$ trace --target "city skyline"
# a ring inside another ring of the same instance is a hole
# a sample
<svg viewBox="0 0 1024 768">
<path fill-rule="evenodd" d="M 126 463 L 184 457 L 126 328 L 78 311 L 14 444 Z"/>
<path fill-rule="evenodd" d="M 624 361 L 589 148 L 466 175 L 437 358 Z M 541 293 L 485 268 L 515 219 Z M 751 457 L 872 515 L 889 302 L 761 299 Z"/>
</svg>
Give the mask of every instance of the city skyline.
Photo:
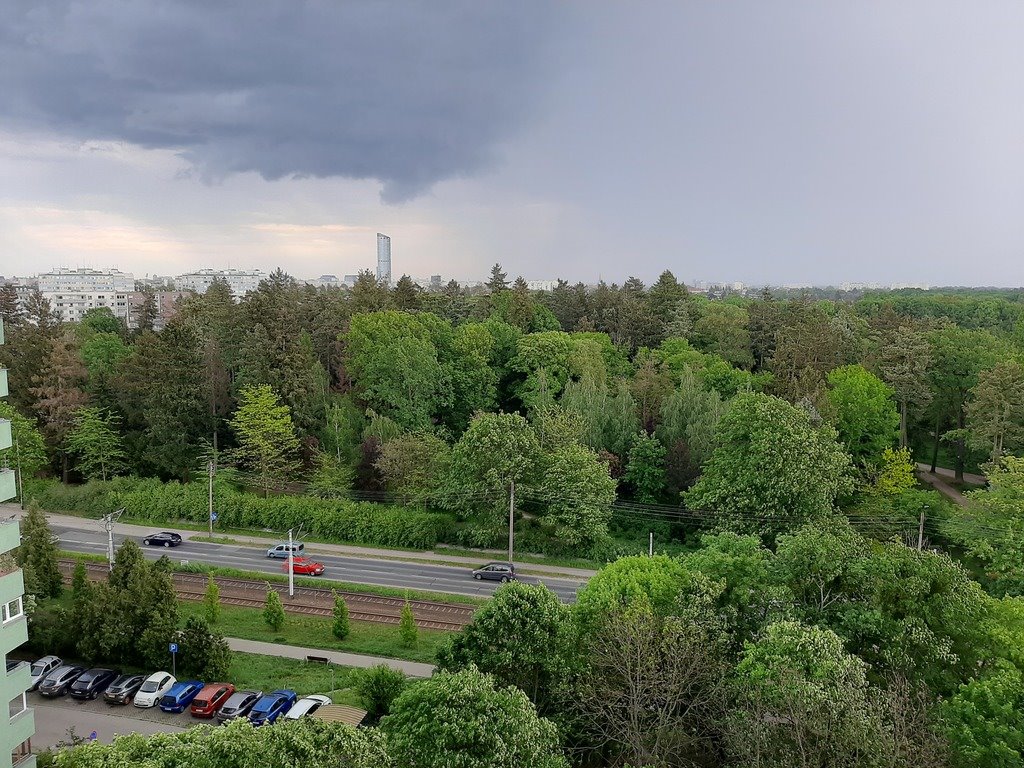
<svg viewBox="0 0 1024 768">
<path fill-rule="evenodd" d="M 101 0 L 87 5 L 43 2 L 13 8 L 0 52 L 6 63 L 0 82 L 10 96 L 0 107 L 0 249 L 4 274 L 23 274 L 43 263 L 98 267 L 115 263 L 138 274 L 234 267 L 338 275 L 373 266 L 372 237 L 385 231 L 396 240 L 396 275 L 406 272 L 475 279 L 499 261 L 510 274 L 591 282 L 634 274 L 649 283 L 666 267 L 686 279 L 818 285 L 860 282 L 1014 286 L 1024 284 L 1024 155 L 1017 139 L 1024 128 L 1024 107 L 1016 97 L 1024 83 L 1024 7 L 1008 3 L 969 8 L 957 2 L 825 6 L 809 3 L 712 5 L 593 3 L 583 7 L 460 3 L 426 10 L 382 4 L 360 14 L 346 6 L 298 7 L 275 0 L 264 1 L 243 22 L 201 5 L 170 2 L 163 21 L 146 10 Z M 391 42 L 371 74 L 360 63 L 379 54 L 372 41 L 386 35 Z M 287 41 L 303 39 L 302 56 Z"/>
</svg>

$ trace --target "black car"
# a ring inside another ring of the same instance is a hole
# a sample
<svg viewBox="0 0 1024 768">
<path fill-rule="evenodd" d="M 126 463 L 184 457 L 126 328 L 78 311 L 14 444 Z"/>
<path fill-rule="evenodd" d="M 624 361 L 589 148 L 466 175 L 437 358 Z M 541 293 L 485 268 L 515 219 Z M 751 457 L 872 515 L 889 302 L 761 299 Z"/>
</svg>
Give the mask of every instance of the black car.
<svg viewBox="0 0 1024 768">
<path fill-rule="evenodd" d="M 71 686 L 86 670 L 82 666 L 64 665 L 52 671 L 40 684 L 37 690 L 40 695 L 48 697 L 61 697 L 67 694 Z"/>
<path fill-rule="evenodd" d="M 166 532 L 155 533 L 143 538 L 143 544 L 151 546 L 159 546 L 168 547 L 177 546 L 182 543 L 182 538 L 178 533 Z"/>
<path fill-rule="evenodd" d="M 515 568 L 513 564 L 506 562 L 493 562 L 473 571 L 473 577 L 477 580 L 495 580 L 504 583 L 516 579 Z"/>
<path fill-rule="evenodd" d="M 109 704 L 128 704 L 141 687 L 144 682 L 148 677 L 143 674 L 125 674 L 116 678 L 103 693 L 103 699 Z"/>
<path fill-rule="evenodd" d="M 73 698 L 84 699 L 95 699 L 108 688 L 113 681 L 119 677 L 119 672 L 110 669 L 94 668 L 86 671 L 73 683 L 70 689 L 70 693 Z"/>
<path fill-rule="evenodd" d="M 245 718 L 259 699 L 263 697 L 263 691 L 257 691 L 245 690 L 243 691 L 237 691 L 231 695 L 221 708 L 216 715 L 219 723 L 224 723 L 240 717 Z"/>
</svg>

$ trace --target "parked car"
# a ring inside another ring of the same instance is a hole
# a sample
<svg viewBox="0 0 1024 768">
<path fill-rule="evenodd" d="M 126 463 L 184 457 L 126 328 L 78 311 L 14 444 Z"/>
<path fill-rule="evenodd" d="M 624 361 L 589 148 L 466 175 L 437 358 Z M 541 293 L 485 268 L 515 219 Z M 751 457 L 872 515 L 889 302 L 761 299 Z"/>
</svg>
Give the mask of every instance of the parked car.
<svg viewBox="0 0 1024 768">
<path fill-rule="evenodd" d="M 70 687 L 70 693 L 73 698 L 86 699 L 95 699 L 109 687 L 112 682 L 120 676 L 120 672 L 109 669 L 96 668 L 85 671 Z"/>
<path fill-rule="evenodd" d="M 247 717 L 254 726 L 259 726 L 273 723 L 293 706 L 298 696 L 294 691 L 286 689 L 280 689 L 267 694 L 260 698 L 253 707 Z"/>
<path fill-rule="evenodd" d="M 291 720 L 296 720 L 306 716 L 310 715 L 322 706 L 330 705 L 334 702 L 328 697 L 323 695 L 310 695 L 298 700 L 284 715 L 284 719 Z"/>
<path fill-rule="evenodd" d="M 190 709 L 191 716 L 199 718 L 212 718 L 218 711 L 230 698 L 235 692 L 235 686 L 227 683 L 210 683 L 205 686 L 192 701 Z"/>
<path fill-rule="evenodd" d="M 179 534 L 167 531 L 163 532 L 152 534 L 143 538 L 143 543 L 148 546 L 161 546 L 166 547 L 179 546 L 182 542 L 182 538 Z"/>
<path fill-rule="evenodd" d="M 311 575 L 318 576 L 323 574 L 325 569 L 323 564 L 304 557 L 292 557 L 292 572 L 296 574 Z M 289 572 L 287 561 L 282 567 L 285 573 Z"/>
<path fill-rule="evenodd" d="M 289 543 L 281 543 L 267 550 L 267 558 L 287 558 L 289 553 Z M 304 552 L 304 543 L 292 543 L 291 548 L 293 557 L 301 556 Z"/>
<path fill-rule="evenodd" d="M 58 656 L 49 655 L 41 658 L 32 664 L 31 669 L 31 682 L 28 691 L 36 690 L 41 682 L 51 672 L 63 664 L 62 660 Z"/>
<path fill-rule="evenodd" d="M 181 713 L 188 707 L 204 687 L 204 682 L 196 680 L 179 682 L 172 686 L 160 700 L 160 710 L 171 713 Z"/>
<path fill-rule="evenodd" d="M 173 676 L 163 670 L 152 674 L 146 679 L 134 697 L 133 703 L 135 707 L 148 708 L 156 706 L 160 700 L 177 682 Z"/>
<path fill-rule="evenodd" d="M 234 692 L 221 707 L 216 714 L 218 722 L 222 723 L 241 717 L 247 717 L 253 706 L 264 696 L 262 691 L 243 690 Z"/>
<path fill-rule="evenodd" d="M 61 697 L 67 694 L 71 686 L 85 671 L 84 667 L 73 665 L 62 665 L 51 671 L 40 683 L 37 689 L 40 695 L 48 697 Z"/>
<path fill-rule="evenodd" d="M 144 674 L 124 674 L 115 679 L 103 693 L 103 699 L 109 704 L 127 704 L 137 693 L 147 678 Z"/>
<path fill-rule="evenodd" d="M 472 572 L 473 576 L 476 580 L 495 580 L 504 583 L 516 579 L 515 568 L 513 564 L 506 562 L 492 562 Z"/>
</svg>

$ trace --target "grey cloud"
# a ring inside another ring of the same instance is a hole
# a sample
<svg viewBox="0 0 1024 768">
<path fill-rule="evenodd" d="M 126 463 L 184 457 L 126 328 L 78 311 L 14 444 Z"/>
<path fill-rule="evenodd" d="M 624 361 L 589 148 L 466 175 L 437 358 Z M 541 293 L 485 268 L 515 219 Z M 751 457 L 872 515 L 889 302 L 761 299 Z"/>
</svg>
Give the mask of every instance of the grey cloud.
<svg viewBox="0 0 1024 768">
<path fill-rule="evenodd" d="M 0 128 L 35 132 L 46 131 L 76 140 L 120 140 L 147 147 L 176 149 L 209 180 L 252 170 L 267 179 L 300 176 L 376 179 L 383 183 L 382 198 L 393 203 L 416 196 L 440 180 L 474 174 L 494 163 L 496 147 L 532 115 L 546 57 L 559 28 L 557 12 L 543 2 L 297 2 L 293 0 L 168 0 L 144 4 L 114 0 L 5 0 L 0 43 Z"/>
</svg>

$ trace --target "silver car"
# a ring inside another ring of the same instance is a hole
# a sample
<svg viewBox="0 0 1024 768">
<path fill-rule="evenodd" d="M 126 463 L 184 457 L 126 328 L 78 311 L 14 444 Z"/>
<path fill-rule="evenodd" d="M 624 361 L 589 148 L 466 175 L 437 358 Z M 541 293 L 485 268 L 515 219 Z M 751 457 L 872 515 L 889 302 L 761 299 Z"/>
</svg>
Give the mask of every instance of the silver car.
<svg viewBox="0 0 1024 768">
<path fill-rule="evenodd" d="M 32 691 L 36 690 L 41 682 L 51 672 L 61 666 L 63 662 L 59 657 L 52 655 L 47 655 L 32 663 L 30 672 L 31 680 L 28 690 Z"/>
</svg>

